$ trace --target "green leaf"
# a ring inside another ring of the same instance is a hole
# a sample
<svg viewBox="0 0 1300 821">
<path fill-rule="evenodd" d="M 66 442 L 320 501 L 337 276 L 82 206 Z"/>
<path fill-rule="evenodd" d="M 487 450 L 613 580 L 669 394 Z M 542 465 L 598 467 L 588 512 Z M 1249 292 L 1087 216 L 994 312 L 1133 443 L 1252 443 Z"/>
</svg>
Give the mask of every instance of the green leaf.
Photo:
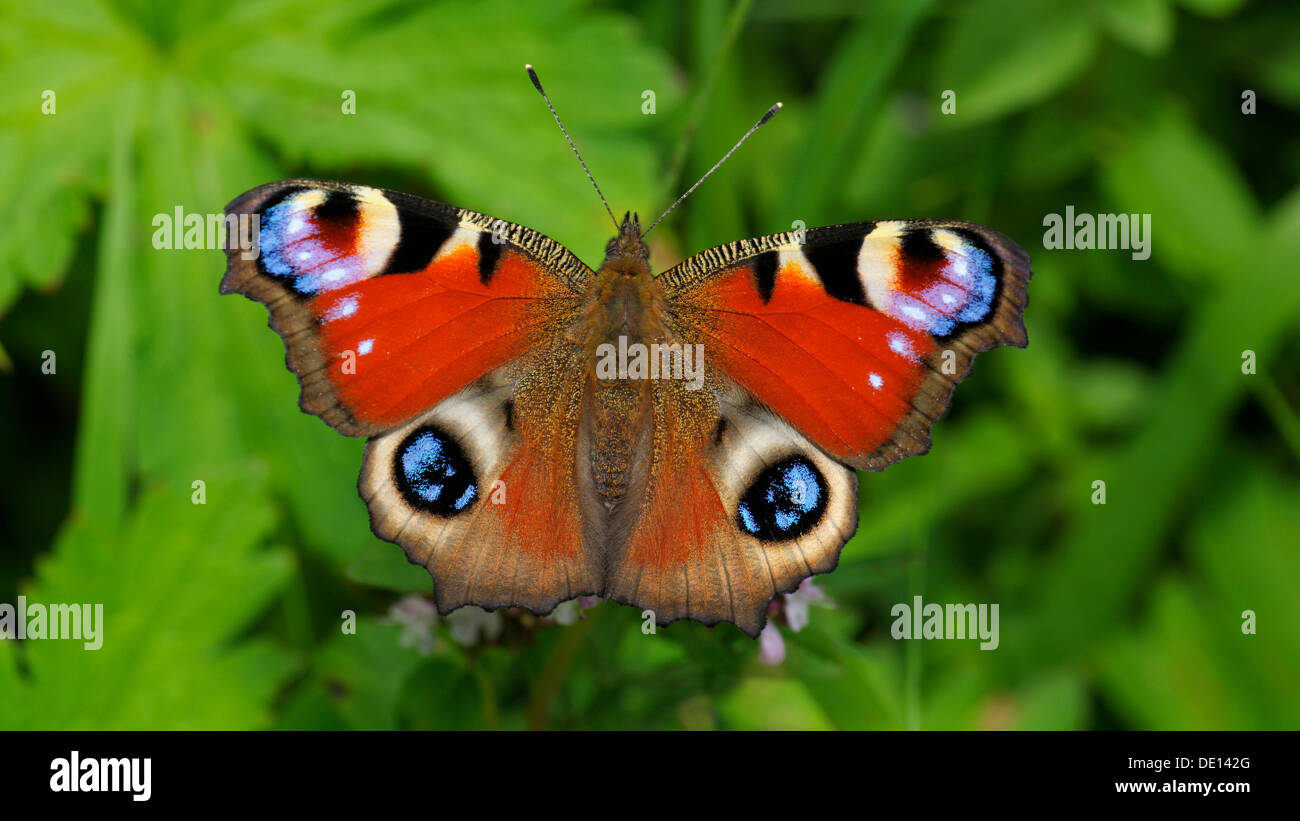
<svg viewBox="0 0 1300 821">
<path fill-rule="evenodd" d="M 1245 0 L 1178 0 L 1183 6 L 1203 16 L 1219 18 L 1229 16 L 1235 12 L 1244 4 Z"/>
<path fill-rule="evenodd" d="M 1231 413 L 1246 390 L 1240 355 L 1249 348 L 1265 363 L 1276 353 L 1300 309 L 1300 279 L 1283 275 L 1288 261 L 1300 252 L 1300 236 L 1282 226 L 1268 234 L 1252 218 L 1256 210 L 1240 179 L 1202 137 L 1180 121 L 1161 117 L 1147 132 L 1154 146 L 1143 150 L 1149 162 L 1121 161 L 1130 177 L 1107 172 L 1117 190 L 1116 210 L 1136 213 L 1153 207 L 1153 260 L 1181 269 L 1181 275 L 1202 274 L 1215 284 L 1193 304 L 1185 331 L 1168 361 L 1150 406 L 1154 410 L 1134 437 L 1072 465 L 1065 483 L 1070 524 L 1039 586 L 1038 620 L 1060 626 L 1054 634 L 1041 634 L 1031 641 L 1006 640 L 1007 647 L 1053 660 L 1102 639 L 1140 583 L 1173 520 L 1180 499 L 1194 487 L 1214 449 L 1187 444 L 1219 441 Z M 1194 207 L 1175 200 L 1168 191 L 1180 191 L 1186 196 L 1213 196 L 1226 225 L 1212 226 L 1213 237 L 1188 237 L 1186 233 L 1202 223 Z M 1100 479 L 1108 484 L 1106 505 L 1091 504 L 1092 483 Z M 1207 185 L 1205 193 L 1184 188 L 1188 179 Z M 1174 153 L 1180 163 L 1160 157 L 1155 145 Z"/>
<path fill-rule="evenodd" d="M 398 704 L 406 678 L 421 664 L 422 658 L 414 649 L 398 644 L 402 627 L 362 616 L 356 620 L 356 634 L 335 633 L 319 652 L 307 684 L 295 697 L 295 706 L 290 708 L 288 720 L 280 729 L 309 729 L 323 723 L 337 723 L 346 728 L 380 730 L 397 728 Z M 332 715 L 328 720 L 319 712 L 327 702 Z"/>
<path fill-rule="evenodd" d="M 1104 0 L 1101 6 L 1102 17 L 1111 33 L 1127 46 L 1148 55 L 1162 54 L 1167 51 L 1173 39 L 1174 13 L 1167 0 Z"/>
<path fill-rule="evenodd" d="M 1300 43 L 1293 39 L 1278 52 L 1268 56 L 1262 67 L 1262 78 L 1268 91 L 1288 102 L 1293 106 L 1300 105 Z M 1267 105 L 1266 99 L 1263 104 Z"/>
<path fill-rule="evenodd" d="M 374 543 L 347 566 L 346 574 L 349 579 L 355 582 L 385 589 L 409 592 L 429 592 L 432 584 L 430 575 L 424 567 L 411 564 L 399 546 L 386 543 Z"/>
<path fill-rule="evenodd" d="M 119 527 L 126 502 L 128 472 L 132 466 L 130 416 L 133 397 L 132 312 L 133 245 L 131 241 L 131 221 L 135 204 L 135 178 L 131 172 L 133 116 L 129 107 L 114 120 L 112 178 L 118 197 L 106 211 L 102 229 L 98 266 L 101 272 L 93 303 L 82 417 L 78 440 L 74 507 L 94 518 L 109 531 Z"/>
<path fill-rule="evenodd" d="M 938 57 L 933 78 L 934 89 L 956 91 L 957 115 L 950 119 L 959 125 L 968 125 L 1004 115 L 1047 98 L 1074 79 L 1086 67 L 1094 51 L 1096 37 L 1091 18 L 1082 4 L 1051 2 L 1047 0 L 979 0 L 963 5 L 953 19 Z"/>
<path fill-rule="evenodd" d="M 134 52 L 127 35 L 97 3 L 73 0 L 53 6 L 5 2 L 0 7 L 5 24 L 0 30 L 0 121 L 6 125 L 0 136 L 0 203 L 7 217 L 6 231 L 0 232 L 0 316 L 6 311 L 24 284 L 47 288 L 62 279 L 78 237 L 87 223 L 89 197 L 103 192 L 114 142 L 104 127 L 130 118 Z M 102 139 L 86 139 L 89 134 L 102 134 Z M 119 177 L 119 183 L 130 185 L 132 181 Z"/>
<path fill-rule="evenodd" d="M 847 636 L 849 616 L 818 607 L 808 627 L 798 633 L 783 630 L 788 649 L 785 667 L 803 686 L 827 720 L 837 729 L 896 729 L 904 726 L 898 688 L 900 674 L 888 654 L 854 645 Z"/>
<path fill-rule="evenodd" d="M 80 640 L 0 641 L 0 709 L 0 727 L 42 729 L 115 729 L 254 728 L 268 725 L 271 696 L 292 669 L 285 654 L 264 639 L 239 640 L 280 589 L 293 567 L 288 553 L 261 548 L 272 520 L 270 506 L 234 491 L 243 486 L 266 487 L 257 476 L 213 477 L 206 486 L 206 504 L 192 504 L 190 489 L 157 487 L 146 492 L 121 532 L 81 516 L 59 536 L 53 552 L 38 569 L 36 582 L 23 591 L 29 604 L 102 604 L 101 648 L 88 650 Z"/>
<path fill-rule="evenodd" d="M 346 167 L 371 161 L 422 169 L 444 198 L 507 219 L 524 221 L 570 246 L 579 256 L 596 263 L 609 220 L 522 68 L 532 62 L 611 203 L 647 213 L 657 201 L 655 151 L 637 134 L 655 119 L 641 113 L 643 90 L 655 91 L 657 116 L 669 112 L 681 96 L 664 58 L 644 44 L 626 18 L 614 14 L 581 12 L 567 3 L 538 8 L 493 1 L 475 5 L 471 14 L 455 3 L 433 4 L 393 25 L 371 30 L 373 19 L 349 32 L 341 51 L 325 47 L 341 32 L 307 29 L 270 49 L 251 42 L 221 57 L 233 67 L 232 79 L 254 71 L 260 82 L 229 86 L 246 123 L 291 157 Z M 356 92 L 356 115 L 341 113 L 342 91 Z"/>
<path fill-rule="evenodd" d="M 1261 214 L 1246 184 L 1221 150 L 1196 130 L 1179 111 L 1168 109 L 1157 112 L 1148 125 L 1134 134 L 1101 168 L 1102 187 L 1125 213 L 1151 214 L 1151 251 L 1153 258 L 1174 273 L 1236 278 L 1238 268 L 1260 243 Z"/>
<path fill-rule="evenodd" d="M 718 709 L 726 728 L 736 730 L 815 730 L 834 729 L 832 725 L 802 683 L 792 679 L 748 678 L 719 702 Z"/>
<path fill-rule="evenodd" d="M 793 174 L 786 208 L 809 226 L 833 219 L 832 215 L 822 213 L 828 194 L 836 185 L 839 176 L 833 172 L 847 164 L 858 147 L 858 137 L 884 100 L 885 87 L 918 26 L 932 5 L 928 0 L 889 0 L 868 6 L 839 45 L 817 91 L 815 108 L 812 119 L 805 127 L 808 137 Z"/>
</svg>

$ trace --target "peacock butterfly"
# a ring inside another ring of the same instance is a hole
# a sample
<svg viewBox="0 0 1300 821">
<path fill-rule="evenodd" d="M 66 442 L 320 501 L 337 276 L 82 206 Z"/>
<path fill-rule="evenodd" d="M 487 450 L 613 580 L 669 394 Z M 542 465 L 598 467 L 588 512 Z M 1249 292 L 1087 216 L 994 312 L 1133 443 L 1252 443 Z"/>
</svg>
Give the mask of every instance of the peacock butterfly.
<svg viewBox="0 0 1300 821">
<path fill-rule="evenodd" d="M 266 305 L 301 387 L 300 407 L 346 435 L 368 437 L 358 488 L 378 537 L 398 544 L 434 577 L 437 609 L 515 606 L 546 614 L 562 601 L 592 594 L 651 611 L 661 625 L 683 618 L 711 624 L 729 620 L 754 637 L 765 624 L 768 602 L 812 575 L 830 572 L 857 525 L 857 469 L 876 470 L 929 448 L 929 431 L 977 353 L 1002 343 L 1023 347 L 1029 257 L 1005 236 L 973 223 L 943 220 L 898 220 L 852 223 L 745 239 L 702 251 L 655 277 L 638 218 L 626 214 L 595 272 L 560 244 L 526 227 L 398 192 L 333 182 L 290 180 L 263 185 L 233 200 L 226 214 L 258 217 L 260 249 L 253 259 L 230 244 L 221 293 L 239 292 Z"/>
</svg>

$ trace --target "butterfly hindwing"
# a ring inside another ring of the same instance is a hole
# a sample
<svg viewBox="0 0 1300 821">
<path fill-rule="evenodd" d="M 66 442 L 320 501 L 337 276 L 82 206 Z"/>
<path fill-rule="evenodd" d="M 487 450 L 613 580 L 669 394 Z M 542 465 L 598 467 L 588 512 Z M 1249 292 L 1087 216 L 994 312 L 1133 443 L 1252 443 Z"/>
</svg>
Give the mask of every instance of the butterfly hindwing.
<svg viewBox="0 0 1300 821">
<path fill-rule="evenodd" d="M 680 383 L 666 382 L 655 385 L 654 438 L 672 446 L 651 451 L 646 485 L 632 502 L 636 515 L 625 539 L 612 542 L 606 596 L 651 611 L 661 625 L 683 618 L 710 624 L 729 620 L 754 637 L 764 626 L 768 604 L 776 594 L 793 591 L 805 577 L 834 570 L 840 549 L 857 527 L 857 474 L 831 458 L 790 425 L 718 374 L 703 391 L 689 391 Z"/>
<path fill-rule="evenodd" d="M 398 425 L 545 340 L 569 322 L 592 272 L 559 244 L 527 228 L 470 211 L 396 192 L 332 182 L 293 180 L 258 187 L 228 205 L 227 214 L 258 217 L 258 253 L 251 259 L 231 242 L 222 293 L 239 292 L 268 305 L 271 325 L 285 340 L 288 365 L 301 381 L 301 407 L 347 435 L 375 435 Z"/>
<path fill-rule="evenodd" d="M 546 614 L 563 600 L 600 592 L 603 580 L 599 546 L 589 533 L 580 505 L 576 445 L 583 373 L 575 347 L 558 340 L 551 348 L 525 362 L 512 363 L 473 383 L 405 424 L 368 442 L 358 488 L 370 511 L 373 531 L 381 538 L 402 545 L 410 562 L 426 566 L 435 580 L 435 602 L 443 614 L 469 603 L 485 607 L 520 606 Z"/>
<path fill-rule="evenodd" d="M 1027 256 L 1012 241 L 982 226 L 958 221 L 882 221 L 834 226 L 744 240 L 700 253 L 661 275 L 682 338 L 704 344 L 714 367 L 725 372 L 838 460 L 857 468 L 878 470 L 903 457 L 928 450 L 930 425 L 946 409 L 953 387 L 965 376 L 976 353 L 1000 344 L 1025 345 L 1022 316 L 1030 273 Z"/>
</svg>

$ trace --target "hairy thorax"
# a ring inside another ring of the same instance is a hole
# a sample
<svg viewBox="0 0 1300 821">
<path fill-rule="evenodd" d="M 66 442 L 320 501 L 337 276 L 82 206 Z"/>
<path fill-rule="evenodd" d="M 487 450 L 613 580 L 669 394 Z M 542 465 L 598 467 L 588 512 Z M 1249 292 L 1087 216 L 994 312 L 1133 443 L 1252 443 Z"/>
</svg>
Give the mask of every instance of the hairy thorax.
<svg viewBox="0 0 1300 821">
<path fill-rule="evenodd" d="M 606 506 L 612 508 L 638 480 L 636 466 L 645 464 L 652 441 L 653 386 L 651 380 L 633 377 L 622 370 L 621 352 L 635 350 L 634 346 L 666 342 L 669 335 L 665 322 L 664 301 L 660 287 L 651 275 L 647 262 L 634 256 L 615 256 L 607 260 L 595 277 L 592 300 L 583 318 L 584 362 L 587 368 L 584 419 L 588 441 L 592 485 Z M 612 379 L 608 368 L 597 368 L 602 357 L 608 358 L 612 350 L 619 358 L 620 369 Z"/>
</svg>

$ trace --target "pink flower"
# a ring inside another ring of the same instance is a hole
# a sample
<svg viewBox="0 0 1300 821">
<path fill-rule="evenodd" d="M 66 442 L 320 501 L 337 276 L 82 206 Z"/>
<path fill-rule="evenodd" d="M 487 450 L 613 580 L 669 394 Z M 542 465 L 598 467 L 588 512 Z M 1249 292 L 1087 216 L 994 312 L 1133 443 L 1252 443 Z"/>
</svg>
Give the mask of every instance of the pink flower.
<svg viewBox="0 0 1300 821">
<path fill-rule="evenodd" d="M 556 606 L 552 612 L 545 617 L 561 625 L 570 625 L 585 617 L 584 611 L 593 608 L 600 602 L 600 598 L 595 596 L 585 596 L 565 601 Z"/>
<path fill-rule="evenodd" d="M 783 622 L 794 632 L 799 632 L 808 625 L 810 618 L 809 606 L 815 601 L 831 607 L 835 605 L 810 577 L 803 580 L 796 590 L 778 597 L 769 605 L 768 620 L 757 640 L 759 644 L 759 661 L 770 666 L 780 666 L 785 658 L 785 643 L 777 623 Z"/>
<path fill-rule="evenodd" d="M 809 624 L 809 605 L 815 601 L 828 601 L 826 594 L 809 578 L 804 579 L 800 585 L 794 592 L 783 595 L 784 601 L 784 610 L 786 621 L 792 631 L 799 632 Z"/>
<path fill-rule="evenodd" d="M 759 661 L 768 666 L 780 666 L 785 659 L 785 643 L 779 629 L 773 620 L 769 620 L 758 636 L 759 650 Z"/>
</svg>

